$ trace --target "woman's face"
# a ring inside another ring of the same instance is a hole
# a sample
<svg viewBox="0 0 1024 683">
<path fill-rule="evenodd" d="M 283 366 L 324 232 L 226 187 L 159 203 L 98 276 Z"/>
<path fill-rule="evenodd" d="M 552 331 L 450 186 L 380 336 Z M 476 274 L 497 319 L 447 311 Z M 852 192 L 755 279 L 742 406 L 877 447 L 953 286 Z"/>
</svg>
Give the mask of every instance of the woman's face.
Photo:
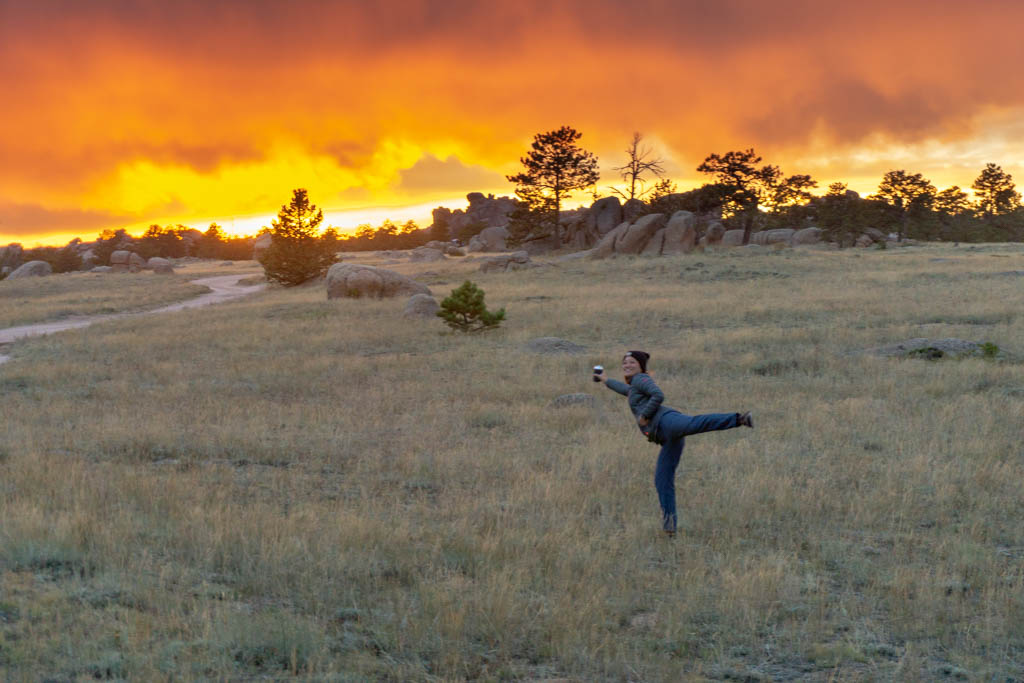
<svg viewBox="0 0 1024 683">
<path fill-rule="evenodd" d="M 627 354 L 622 361 L 622 369 L 625 376 L 629 377 L 641 373 L 641 367 L 638 361 L 633 357 Z"/>
</svg>

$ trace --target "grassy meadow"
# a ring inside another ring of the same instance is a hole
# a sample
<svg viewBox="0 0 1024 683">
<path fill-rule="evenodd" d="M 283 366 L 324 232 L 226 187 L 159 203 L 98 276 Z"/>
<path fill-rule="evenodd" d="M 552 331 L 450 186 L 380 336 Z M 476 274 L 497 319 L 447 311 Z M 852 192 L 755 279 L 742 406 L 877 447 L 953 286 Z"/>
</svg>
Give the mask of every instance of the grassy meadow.
<svg viewBox="0 0 1024 683">
<path fill-rule="evenodd" d="M 1023 680 L 1024 662 L 1024 246 L 984 245 L 834 251 L 741 249 L 676 257 L 563 262 L 523 272 L 481 275 L 469 259 L 389 266 L 423 280 L 440 299 L 468 277 L 485 289 L 489 308 L 506 307 L 507 321 L 498 330 L 472 335 L 451 334 L 441 322 L 403 319 L 404 300 L 326 300 L 324 287 L 271 288 L 239 302 L 163 315 L 121 319 L 11 345 L 0 369 L 0 680 L 236 680 L 296 678 L 322 681 Z M 753 410 L 757 427 L 690 437 L 677 478 L 680 534 L 663 538 L 652 474 L 657 450 L 635 430 L 624 399 L 590 380 L 589 366 L 601 362 L 615 377 L 623 350 L 644 348 L 668 404 L 688 413 Z M 878 358 L 853 352 L 916 337 L 955 337 L 998 345 L 1001 359 L 930 360 Z M 4 325 L 57 298 L 53 279 L 0 283 L 0 303 L 17 284 L 18 315 L 3 306 Z M 126 276 L 99 278 L 76 314 L 119 305 Z M 581 355 L 542 355 L 527 350 L 528 340 L 551 335 L 586 346 Z M 138 298 L 149 302 L 190 284 L 140 276 Z M 554 397 L 578 391 L 593 394 L 594 404 L 554 408 Z"/>
</svg>

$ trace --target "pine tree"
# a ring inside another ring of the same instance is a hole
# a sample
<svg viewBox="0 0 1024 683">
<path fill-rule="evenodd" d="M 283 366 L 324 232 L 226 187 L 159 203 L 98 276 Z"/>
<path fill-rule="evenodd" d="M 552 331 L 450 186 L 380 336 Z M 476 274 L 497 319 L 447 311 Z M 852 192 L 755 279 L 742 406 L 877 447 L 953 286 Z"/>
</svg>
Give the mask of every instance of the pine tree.
<svg viewBox="0 0 1024 683">
<path fill-rule="evenodd" d="M 596 156 L 574 144 L 583 135 L 569 126 L 564 126 L 557 130 L 535 135 L 530 152 L 520 160 L 524 167 L 524 172 L 506 178 L 516 184 L 516 195 L 532 211 L 549 216 L 547 223 L 553 232 L 556 248 L 561 246 L 559 215 L 562 201 L 574 191 L 583 189 L 595 184 L 599 178 Z"/>
<path fill-rule="evenodd" d="M 437 315 L 443 319 L 448 326 L 455 330 L 469 332 L 498 327 L 505 318 L 505 312 L 504 307 L 495 312 L 488 311 L 484 303 L 485 293 L 472 282 L 467 280 L 450 295 L 441 302 Z"/>
<path fill-rule="evenodd" d="M 1021 195 L 1016 189 L 1012 176 L 1004 171 L 999 165 L 989 162 L 974 182 L 972 188 L 976 194 L 979 213 L 986 217 L 997 216 L 1012 213 L 1021 206 Z"/>
<path fill-rule="evenodd" d="M 323 275 L 336 260 L 336 243 L 329 239 L 323 240 L 318 237 L 318 228 L 323 219 L 322 211 L 309 202 L 307 190 L 299 188 L 293 191 L 293 198 L 289 204 L 282 206 L 277 218 L 272 222 L 271 235 L 271 244 L 260 257 L 267 278 L 287 286 L 294 286 Z"/>
</svg>

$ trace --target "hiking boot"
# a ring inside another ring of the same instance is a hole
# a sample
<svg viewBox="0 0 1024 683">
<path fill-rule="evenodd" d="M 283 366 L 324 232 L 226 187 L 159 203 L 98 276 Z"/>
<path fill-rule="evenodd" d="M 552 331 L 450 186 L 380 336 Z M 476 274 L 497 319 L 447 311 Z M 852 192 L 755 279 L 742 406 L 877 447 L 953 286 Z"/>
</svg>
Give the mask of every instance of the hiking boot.
<svg viewBox="0 0 1024 683">
<path fill-rule="evenodd" d="M 753 428 L 754 426 L 751 412 L 748 411 L 738 415 L 738 425 Z"/>
<path fill-rule="evenodd" d="M 677 516 L 674 514 L 663 514 L 663 531 L 670 537 L 674 537 L 677 529 Z"/>
</svg>

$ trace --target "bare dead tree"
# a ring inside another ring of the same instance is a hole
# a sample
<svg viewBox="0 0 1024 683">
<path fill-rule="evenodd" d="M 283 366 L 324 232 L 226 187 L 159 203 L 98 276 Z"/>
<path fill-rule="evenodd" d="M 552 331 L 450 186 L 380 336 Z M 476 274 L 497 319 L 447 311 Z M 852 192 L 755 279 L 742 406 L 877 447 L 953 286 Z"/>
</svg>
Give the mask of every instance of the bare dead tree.
<svg viewBox="0 0 1024 683">
<path fill-rule="evenodd" d="M 663 165 L 664 159 L 657 157 L 652 157 L 654 150 L 641 146 L 642 135 L 638 132 L 634 132 L 631 144 L 625 151 L 630 159 L 626 165 L 614 168 L 629 186 L 628 194 L 624 191 L 615 188 L 611 188 L 613 192 L 628 200 L 641 198 L 654 188 L 645 188 L 645 174 L 653 174 L 660 179 L 664 170 Z"/>
</svg>

